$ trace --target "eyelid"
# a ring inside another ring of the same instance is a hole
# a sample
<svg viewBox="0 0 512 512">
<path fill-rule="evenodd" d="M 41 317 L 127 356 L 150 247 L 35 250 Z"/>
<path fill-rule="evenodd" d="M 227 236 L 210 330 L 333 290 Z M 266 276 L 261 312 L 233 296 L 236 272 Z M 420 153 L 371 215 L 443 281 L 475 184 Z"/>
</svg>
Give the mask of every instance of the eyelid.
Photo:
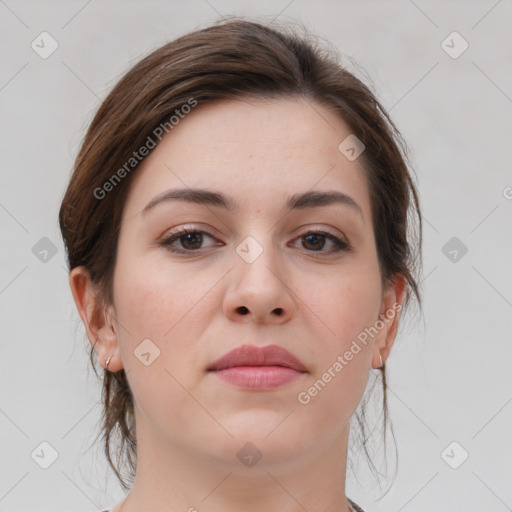
<svg viewBox="0 0 512 512">
<path fill-rule="evenodd" d="M 215 231 L 212 227 L 199 224 L 183 224 L 175 227 L 167 229 L 158 239 L 160 241 L 165 240 L 171 237 L 192 231 L 204 233 L 213 238 L 217 238 L 219 236 L 212 232 Z"/>
<path fill-rule="evenodd" d="M 305 229 L 299 228 L 301 234 L 306 234 L 313 231 L 316 232 L 321 232 L 329 234 L 337 237 L 344 236 L 340 233 L 342 232 L 334 231 L 332 228 L 321 225 L 308 225 L 303 228 Z"/>
</svg>

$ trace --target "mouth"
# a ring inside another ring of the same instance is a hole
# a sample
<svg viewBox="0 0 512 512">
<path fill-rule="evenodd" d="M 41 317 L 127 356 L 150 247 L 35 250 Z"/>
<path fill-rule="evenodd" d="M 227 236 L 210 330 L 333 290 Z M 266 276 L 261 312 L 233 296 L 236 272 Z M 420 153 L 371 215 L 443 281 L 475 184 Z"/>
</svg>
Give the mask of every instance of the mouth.
<svg viewBox="0 0 512 512">
<path fill-rule="evenodd" d="M 229 352 L 215 362 L 207 370 L 227 383 L 244 389 L 259 390 L 273 389 L 282 386 L 295 380 L 307 373 L 307 369 L 301 361 L 287 350 L 276 345 L 268 345 L 264 347 L 258 347 L 254 345 L 242 345 Z"/>
</svg>

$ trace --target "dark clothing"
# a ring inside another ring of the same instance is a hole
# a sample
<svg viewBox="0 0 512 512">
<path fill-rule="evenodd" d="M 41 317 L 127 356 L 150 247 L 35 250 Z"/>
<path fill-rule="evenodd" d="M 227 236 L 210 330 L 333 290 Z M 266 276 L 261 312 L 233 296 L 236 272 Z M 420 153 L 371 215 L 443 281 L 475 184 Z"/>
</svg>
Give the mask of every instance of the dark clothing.
<svg viewBox="0 0 512 512">
<path fill-rule="evenodd" d="M 356 512 L 363 512 L 365 511 L 361 508 L 354 502 L 351 499 L 347 497 L 347 500 L 349 504 L 353 507 Z"/>
</svg>

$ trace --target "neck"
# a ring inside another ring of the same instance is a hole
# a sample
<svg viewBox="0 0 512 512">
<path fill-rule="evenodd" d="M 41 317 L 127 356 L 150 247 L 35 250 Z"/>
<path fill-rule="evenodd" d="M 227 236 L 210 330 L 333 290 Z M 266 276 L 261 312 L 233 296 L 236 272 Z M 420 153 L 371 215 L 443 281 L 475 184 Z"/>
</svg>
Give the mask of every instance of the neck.
<svg viewBox="0 0 512 512">
<path fill-rule="evenodd" d="M 349 426 L 345 428 L 336 441 L 314 456 L 291 458 L 286 462 L 264 465 L 263 459 L 249 470 L 240 465 L 230 467 L 219 463 L 215 463 L 198 453 L 192 453 L 174 445 L 169 446 L 169 439 L 161 439 L 141 423 L 137 423 L 137 471 L 132 489 L 124 501 L 114 508 L 111 512 L 139 512 L 143 510 L 153 510 L 157 512 L 176 512 L 180 511 L 195 512 L 233 512 L 241 510 L 245 512 L 259 512 L 263 510 L 279 510 L 283 512 L 301 512 L 305 510 L 319 512 L 351 512 L 345 493 L 346 461 Z"/>
</svg>

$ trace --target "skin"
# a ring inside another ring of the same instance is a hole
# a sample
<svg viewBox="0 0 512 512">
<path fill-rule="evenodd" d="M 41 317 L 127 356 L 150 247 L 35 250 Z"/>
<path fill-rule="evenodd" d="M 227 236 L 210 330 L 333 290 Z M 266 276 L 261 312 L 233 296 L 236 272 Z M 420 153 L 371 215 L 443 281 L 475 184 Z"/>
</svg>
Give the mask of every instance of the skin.
<svg viewBox="0 0 512 512">
<path fill-rule="evenodd" d="M 352 132 L 343 120 L 323 106 L 306 99 L 273 100 L 224 101 L 197 107 L 153 150 L 136 171 L 124 209 L 114 276 L 114 303 L 104 308 L 84 268 L 77 267 L 70 274 L 70 284 L 76 305 L 103 366 L 110 355 L 109 371 L 125 369 L 134 398 L 137 430 L 138 464 L 135 484 L 126 499 L 115 507 L 113 512 L 164 511 L 252 512 L 264 510 L 349 512 L 345 491 L 347 447 L 350 420 L 363 394 L 371 370 L 387 359 L 397 332 L 399 313 L 382 327 L 329 383 L 305 406 L 296 397 L 311 386 L 346 351 L 361 332 L 404 300 L 404 281 L 401 275 L 383 288 L 377 257 L 368 188 L 361 157 L 350 162 L 337 147 Z M 208 365 L 230 350 L 244 343 L 281 345 L 300 359 L 308 370 L 299 379 L 271 391 L 244 391 L 207 372 Z M 198 187 L 231 195 L 240 205 L 233 213 L 217 206 L 195 204 L 180 200 L 162 202 L 142 214 L 144 207 L 155 197 L 168 189 Z M 361 212 L 342 203 L 299 210 L 286 209 L 288 195 L 310 191 L 339 191 L 351 197 L 361 208 Z M 202 243 L 181 237 L 172 245 L 190 253 L 177 255 L 158 242 L 177 228 L 185 225 L 203 233 Z M 247 236 L 252 236 L 264 250 L 254 262 L 248 264 L 235 250 Z M 150 339 L 161 354 L 147 367 L 133 353 L 143 339 Z M 242 464 L 236 454 L 250 440 L 263 455 L 250 469 Z M 327 230 L 352 247 L 349 251 L 332 252 L 336 246 L 327 238 L 307 239 L 306 233 Z"/>
</svg>

